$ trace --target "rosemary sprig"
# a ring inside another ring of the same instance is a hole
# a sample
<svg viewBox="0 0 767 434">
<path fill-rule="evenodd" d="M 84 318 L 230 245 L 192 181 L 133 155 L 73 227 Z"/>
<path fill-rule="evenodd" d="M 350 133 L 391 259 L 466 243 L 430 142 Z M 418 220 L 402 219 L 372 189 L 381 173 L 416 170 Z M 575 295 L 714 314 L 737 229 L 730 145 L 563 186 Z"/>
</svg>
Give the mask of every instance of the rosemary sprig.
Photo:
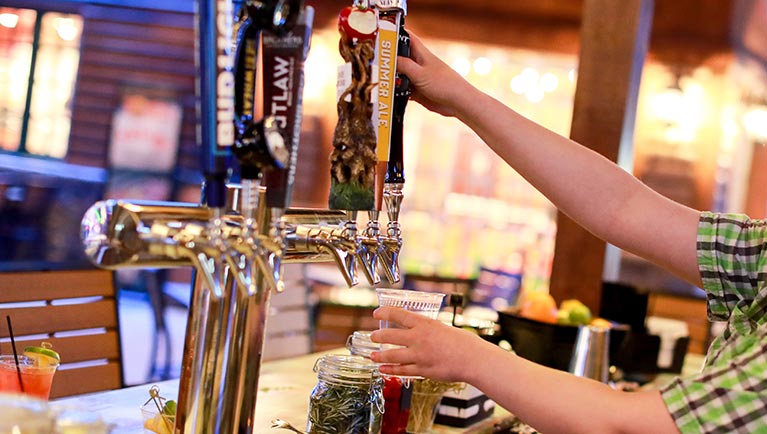
<svg viewBox="0 0 767 434">
<path fill-rule="evenodd" d="M 381 392 L 380 384 L 371 386 L 378 391 L 372 390 L 370 385 L 330 384 L 321 382 L 317 384 L 310 397 L 309 422 L 309 434 L 365 434 L 379 431 L 382 413 L 376 401 Z"/>
</svg>

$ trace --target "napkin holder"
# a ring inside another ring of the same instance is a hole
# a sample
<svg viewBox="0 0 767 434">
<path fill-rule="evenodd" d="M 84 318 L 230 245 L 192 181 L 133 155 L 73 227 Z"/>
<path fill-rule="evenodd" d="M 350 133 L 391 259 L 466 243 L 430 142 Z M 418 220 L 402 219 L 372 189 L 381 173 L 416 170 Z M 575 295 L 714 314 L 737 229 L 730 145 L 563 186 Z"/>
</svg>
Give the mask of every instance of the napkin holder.
<svg viewBox="0 0 767 434">
<path fill-rule="evenodd" d="M 444 394 L 440 403 L 437 414 L 435 419 L 435 423 L 454 427 L 467 427 L 492 416 L 495 408 L 495 402 L 475 387 L 467 384 L 465 388 L 457 392 L 451 390 Z"/>
</svg>

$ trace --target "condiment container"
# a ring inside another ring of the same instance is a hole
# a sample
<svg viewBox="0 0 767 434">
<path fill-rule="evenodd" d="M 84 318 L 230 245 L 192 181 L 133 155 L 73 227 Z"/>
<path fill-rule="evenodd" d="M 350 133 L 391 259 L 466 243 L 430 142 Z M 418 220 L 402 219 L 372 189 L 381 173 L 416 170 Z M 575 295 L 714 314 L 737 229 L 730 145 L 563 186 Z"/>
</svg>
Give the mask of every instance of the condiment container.
<svg viewBox="0 0 767 434">
<path fill-rule="evenodd" d="M 327 355 L 317 359 L 314 368 L 319 380 L 310 395 L 307 434 L 321 434 L 333 432 L 363 434 L 379 434 L 381 430 L 382 417 L 384 409 L 383 390 L 383 381 L 376 364 L 360 356 Z"/>
<path fill-rule="evenodd" d="M 382 375 L 384 383 L 383 391 L 384 409 L 381 432 L 383 434 L 406 434 L 411 403 L 412 392 L 413 388 L 410 379 L 387 375 Z M 372 352 L 380 350 L 380 344 L 372 342 L 370 338 L 370 331 L 355 331 L 347 340 L 346 346 L 352 355 L 358 355 L 369 359 Z"/>
</svg>

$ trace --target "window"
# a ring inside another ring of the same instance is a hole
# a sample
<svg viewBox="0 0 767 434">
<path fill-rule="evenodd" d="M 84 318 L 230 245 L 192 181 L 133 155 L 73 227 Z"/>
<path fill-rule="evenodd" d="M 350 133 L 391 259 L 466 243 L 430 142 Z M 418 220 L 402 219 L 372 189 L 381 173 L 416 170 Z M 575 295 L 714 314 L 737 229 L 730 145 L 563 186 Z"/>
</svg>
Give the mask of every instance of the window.
<svg viewBox="0 0 767 434">
<path fill-rule="evenodd" d="M 71 120 L 71 106 L 79 59 L 79 49 L 83 18 L 77 15 L 12 8 L 0 7 L 0 150 L 60 158 L 66 156 Z"/>
</svg>

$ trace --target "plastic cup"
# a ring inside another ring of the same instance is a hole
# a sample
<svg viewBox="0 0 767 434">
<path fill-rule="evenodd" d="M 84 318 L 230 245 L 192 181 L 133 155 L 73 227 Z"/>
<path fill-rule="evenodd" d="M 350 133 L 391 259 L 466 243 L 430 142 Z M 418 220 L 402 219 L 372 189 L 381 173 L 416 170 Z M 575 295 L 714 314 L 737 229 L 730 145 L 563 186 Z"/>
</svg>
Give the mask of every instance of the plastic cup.
<svg viewBox="0 0 767 434">
<path fill-rule="evenodd" d="M 12 434 L 16 433 L 33 434 L 50 434 L 54 433 L 55 414 L 49 409 L 47 402 L 38 398 L 16 394 L 7 394 L 0 391 L 0 434 Z"/>
<path fill-rule="evenodd" d="M 436 319 L 441 307 L 445 294 L 433 292 L 428 292 L 409 290 L 382 288 L 378 288 L 377 293 L 380 307 L 391 306 L 401 308 L 414 312 L 432 319 Z M 379 322 L 379 328 L 396 328 L 397 324 L 391 324 L 387 321 L 383 320 Z"/>
<path fill-rule="evenodd" d="M 441 293 L 399 289 L 379 288 L 377 292 L 380 307 L 390 306 L 401 308 L 427 317 L 432 319 L 436 319 L 439 313 L 443 299 L 445 295 Z M 379 320 L 379 329 L 392 328 L 401 328 L 398 324 L 384 320 Z M 387 350 L 401 348 L 401 346 L 390 344 L 382 344 L 380 349 Z"/>
<path fill-rule="evenodd" d="M 140 408 L 142 416 L 145 434 L 171 434 L 174 432 L 175 422 L 175 416 L 161 415 L 154 402 L 150 402 Z"/>
<path fill-rule="evenodd" d="M 458 390 L 466 386 L 462 383 L 451 383 L 443 382 L 427 379 L 413 380 L 413 388 L 410 411 L 406 432 L 413 434 L 422 434 L 431 433 L 442 397 L 447 390 Z"/>
<path fill-rule="evenodd" d="M 18 370 L 20 370 L 24 393 L 36 397 L 47 400 L 49 396 L 54 375 L 59 364 L 51 364 L 47 366 L 35 366 L 33 359 L 22 355 L 18 356 L 19 367 L 17 371 L 16 361 L 14 355 L 4 355 L 0 357 L 0 392 L 17 393 L 22 393 L 22 388 L 19 382 L 19 377 Z"/>
</svg>

